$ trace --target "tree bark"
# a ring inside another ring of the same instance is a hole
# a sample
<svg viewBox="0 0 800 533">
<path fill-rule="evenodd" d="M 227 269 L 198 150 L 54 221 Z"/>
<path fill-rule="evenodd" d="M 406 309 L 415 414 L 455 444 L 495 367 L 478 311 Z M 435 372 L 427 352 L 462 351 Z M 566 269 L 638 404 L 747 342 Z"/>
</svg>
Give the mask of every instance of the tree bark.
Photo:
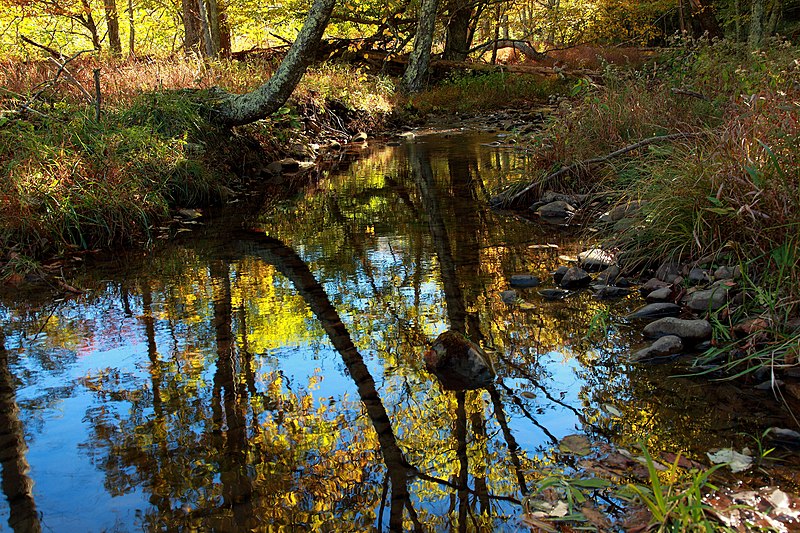
<svg viewBox="0 0 800 533">
<path fill-rule="evenodd" d="M 199 9 L 197 0 L 182 0 L 182 15 L 184 26 L 184 50 L 187 55 L 198 53 L 200 51 L 201 39 L 201 31 Z"/>
<path fill-rule="evenodd" d="M 748 46 L 751 50 L 755 50 L 761 46 L 763 39 L 764 0 L 753 0 L 751 8 L 750 25 L 748 37 Z"/>
<path fill-rule="evenodd" d="M 707 33 L 710 39 L 723 37 L 723 33 L 715 15 L 712 4 L 710 0 L 690 0 L 693 14 L 697 19 L 705 33 Z"/>
<path fill-rule="evenodd" d="M 425 87 L 431 56 L 431 52 L 438 0 L 422 0 L 413 50 L 409 58 L 409 63 L 402 81 L 402 85 L 405 90 L 412 93 L 421 91 Z"/>
<path fill-rule="evenodd" d="M 127 4 L 127 8 L 129 29 L 129 40 L 128 44 L 129 48 L 129 56 L 135 56 L 135 26 L 133 4 L 133 0 L 128 0 Z"/>
<path fill-rule="evenodd" d="M 99 51 L 101 48 L 99 33 L 97 26 L 92 14 L 92 9 L 88 0 L 81 0 L 81 4 L 84 12 L 73 17 L 76 20 L 89 31 L 92 44 L 94 49 Z"/>
<path fill-rule="evenodd" d="M 106 16 L 106 23 L 108 32 L 110 52 L 115 56 L 120 56 L 122 52 L 122 49 L 120 37 L 119 20 L 116 2 L 115 0 L 104 0 L 104 8 Z"/>
<path fill-rule="evenodd" d="M 302 29 L 279 67 L 268 81 L 252 92 L 240 95 L 225 94 L 221 101 L 217 103 L 214 109 L 217 120 L 228 125 L 241 125 L 265 118 L 279 109 L 288 99 L 314 57 L 332 12 L 336 0 L 315 0 Z"/>
<path fill-rule="evenodd" d="M 448 0 L 447 5 L 449 17 L 448 23 L 446 29 L 446 40 L 443 58 L 447 60 L 460 61 L 464 61 L 467 57 L 470 45 L 469 38 L 470 23 L 472 15 L 472 10 L 471 3 L 463 0 Z"/>
</svg>

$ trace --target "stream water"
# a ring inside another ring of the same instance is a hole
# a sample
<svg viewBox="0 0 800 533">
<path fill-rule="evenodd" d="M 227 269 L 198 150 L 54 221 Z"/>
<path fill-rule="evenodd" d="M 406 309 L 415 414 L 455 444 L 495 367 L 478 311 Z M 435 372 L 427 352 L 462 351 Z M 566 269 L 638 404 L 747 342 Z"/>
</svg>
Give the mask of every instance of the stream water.
<svg viewBox="0 0 800 533">
<path fill-rule="evenodd" d="M 642 439 L 652 448 L 700 457 L 708 449 L 744 442 L 770 424 L 771 396 L 749 396 L 729 382 L 710 386 L 705 379 L 669 378 L 670 368 L 627 364 L 625 354 L 640 341 L 639 329 L 621 318 L 641 303 L 637 295 L 608 304 L 583 291 L 560 301 L 544 301 L 533 288 L 519 291 L 527 306 L 500 301 L 512 273 L 535 273 L 552 287 L 550 272 L 582 245 L 568 230 L 488 210 L 485 201 L 502 184 L 525 175 L 525 158 L 514 151 L 486 145 L 495 138 L 485 134 L 432 135 L 395 147 L 377 145 L 350 164 L 316 181 L 291 200 L 255 203 L 252 199 L 174 226 L 180 235 L 153 253 L 131 253 L 112 259 L 95 259 L 71 281 L 86 292 L 78 297 L 47 291 L 5 294 L 0 309 L 4 345 L 0 353 L 0 419 L 3 493 L 0 522 L 15 531 L 258 531 L 285 526 L 291 530 L 357 531 L 422 528 L 426 530 L 518 530 L 523 496 L 548 470 L 574 466 L 556 443 L 570 433 L 631 448 Z M 457 329 L 484 346 L 492 357 L 498 379 L 488 390 L 445 392 L 421 361 L 425 345 L 446 329 Z"/>
</svg>

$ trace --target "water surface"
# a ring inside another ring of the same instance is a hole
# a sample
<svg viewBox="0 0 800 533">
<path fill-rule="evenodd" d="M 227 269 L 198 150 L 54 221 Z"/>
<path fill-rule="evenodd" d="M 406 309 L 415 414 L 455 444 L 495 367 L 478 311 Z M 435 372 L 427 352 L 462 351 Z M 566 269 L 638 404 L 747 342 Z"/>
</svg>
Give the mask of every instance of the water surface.
<svg viewBox="0 0 800 533">
<path fill-rule="evenodd" d="M 628 447 L 643 439 L 652 447 L 696 455 L 716 445 L 730 445 L 755 416 L 766 425 L 770 398 L 766 395 L 742 408 L 741 391 L 729 383 L 710 387 L 702 380 L 670 379 L 666 369 L 627 365 L 624 355 L 641 340 L 636 328 L 620 318 L 642 303 L 634 296 L 614 303 L 598 302 L 586 291 L 554 303 L 541 299 L 533 288 L 519 291 L 532 310 L 500 301 L 512 273 L 535 273 L 548 283 L 561 255 L 575 255 L 582 245 L 569 230 L 485 209 L 486 199 L 502 184 L 525 175 L 525 158 L 511 150 L 486 145 L 493 137 L 469 134 L 424 136 L 398 147 L 375 146 L 345 168 L 321 176 L 291 200 L 248 200 L 205 215 L 199 224 L 176 223 L 180 236 L 154 253 L 131 253 L 114 260 L 94 260 L 73 282 L 87 293 L 69 297 L 49 291 L 6 294 L 1 309 L 4 351 L 0 351 L 0 409 L 3 445 L 1 522 L 16 531 L 260 531 L 279 524 L 298 530 L 357 531 L 399 529 L 517 530 L 523 497 L 548 470 L 570 462 L 556 447 L 558 440 L 575 432 Z M 489 390 L 445 392 L 421 361 L 427 343 L 450 328 L 483 345 L 492 357 L 498 378 Z M 609 316 L 593 337 L 586 337 L 594 318 Z"/>
</svg>

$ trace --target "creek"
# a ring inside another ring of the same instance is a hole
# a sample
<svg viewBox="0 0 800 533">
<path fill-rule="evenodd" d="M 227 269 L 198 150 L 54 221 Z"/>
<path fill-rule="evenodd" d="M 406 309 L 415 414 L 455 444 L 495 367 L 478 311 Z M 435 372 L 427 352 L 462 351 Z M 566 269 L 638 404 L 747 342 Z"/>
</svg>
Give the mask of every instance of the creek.
<svg viewBox="0 0 800 533">
<path fill-rule="evenodd" d="M 373 145 L 361 157 L 313 182 L 291 200 L 242 201 L 180 225 L 178 235 L 155 251 L 92 259 L 70 279 L 85 294 L 66 296 L 47 290 L 6 292 L 0 305 L 4 344 L 0 352 L 0 429 L 3 441 L 1 522 L 15 531 L 258 531 L 281 525 L 293 530 L 357 531 L 424 528 L 428 530 L 515 530 L 521 526 L 522 497 L 549 470 L 575 467 L 574 458 L 558 450 L 558 441 L 570 434 L 585 434 L 594 442 L 632 448 L 644 440 L 652 452 L 678 451 L 701 460 L 712 447 L 745 446 L 767 426 L 786 423 L 772 419 L 775 401 L 767 391 L 744 391 L 731 382 L 710 383 L 704 378 L 673 378 L 670 365 L 628 364 L 625 354 L 642 342 L 639 328 L 623 318 L 643 302 L 636 294 L 613 302 L 595 300 L 587 290 L 558 301 L 543 300 L 536 290 L 553 286 L 550 272 L 583 248 L 575 231 L 487 209 L 490 194 L 526 173 L 525 155 L 490 144 L 494 135 L 472 134 L 421 136 L 400 146 Z M 421 360 L 427 344 L 446 329 L 457 329 L 486 348 L 498 376 L 488 390 L 444 391 Z M 532 273 L 544 280 L 542 287 L 518 290 L 522 302 L 507 304 L 500 297 L 516 273 Z"/>
</svg>

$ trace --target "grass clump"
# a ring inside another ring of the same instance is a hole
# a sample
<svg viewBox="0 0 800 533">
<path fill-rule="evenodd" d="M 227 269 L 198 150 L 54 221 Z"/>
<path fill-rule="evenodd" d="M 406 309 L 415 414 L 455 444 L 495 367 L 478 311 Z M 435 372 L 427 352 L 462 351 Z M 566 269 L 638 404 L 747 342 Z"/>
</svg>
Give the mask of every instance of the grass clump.
<svg viewBox="0 0 800 533">
<path fill-rule="evenodd" d="M 536 75 L 504 72 L 461 72 L 455 73 L 441 83 L 424 92 L 409 98 L 408 105 L 425 114 L 434 112 L 451 111 L 464 112 L 493 110 L 508 107 L 516 103 L 522 105 L 546 101 L 552 95 L 565 93 L 567 85 L 564 80 Z"/>
<path fill-rule="evenodd" d="M 0 127 L 0 197 L 4 198 L 0 206 L 0 237 L 5 249 L 27 256 L 40 257 L 78 248 L 83 249 L 129 244 L 151 239 L 151 227 L 168 216 L 170 206 L 206 202 L 218 197 L 222 183 L 213 173 L 219 168 L 206 158 L 203 140 L 215 130 L 201 115 L 192 95 L 172 92 L 143 96 L 128 109 L 108 111 L 98 122 L 88 107 L 61 101 L 46 113 L 9 116 Z"/>
</svg>

